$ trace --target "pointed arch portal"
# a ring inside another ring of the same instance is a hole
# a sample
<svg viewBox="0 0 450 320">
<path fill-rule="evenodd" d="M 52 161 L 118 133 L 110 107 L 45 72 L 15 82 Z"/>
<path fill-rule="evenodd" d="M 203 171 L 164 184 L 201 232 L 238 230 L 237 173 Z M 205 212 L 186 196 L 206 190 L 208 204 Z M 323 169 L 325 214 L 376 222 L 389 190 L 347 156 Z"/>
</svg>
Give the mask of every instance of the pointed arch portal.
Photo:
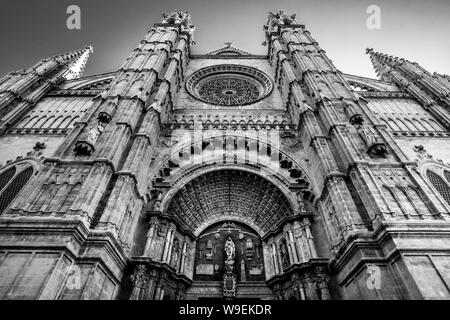
<svg viewBox="0 0 450 320">
<path fill-rule="evenodd" d="M 291 205 L 281 190 L 268 180 L 251 172 L 232 169 L 224 169 L 205 173 L 193 179 L 183 186 L 172 198 L 167 208 L 167 215 L 177 220 L 191 232 L 197 235 L 207 227 L 217 222 L 230 220 L 245 223 L 254 229 L 262 236 L 274 230 L 288 218 L 294 215 Z"/>
</svg>

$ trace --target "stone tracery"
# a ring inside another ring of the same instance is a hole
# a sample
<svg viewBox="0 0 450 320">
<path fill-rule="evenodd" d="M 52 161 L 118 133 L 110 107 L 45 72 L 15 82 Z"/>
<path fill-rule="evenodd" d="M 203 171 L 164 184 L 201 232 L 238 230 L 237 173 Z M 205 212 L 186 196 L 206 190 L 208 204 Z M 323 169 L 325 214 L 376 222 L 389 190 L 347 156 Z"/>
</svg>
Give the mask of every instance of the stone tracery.
<svg viewBox="0 0 450 320">
<path fill-rule="evenodd" d="M 271 81 L 265 74 L 254 68 L 238 65 L 227 64 L 208 67 L 202 69 L 193 74 L 188 80 L 186 86 L 188 92 L 194 97 L 205 102 L 212 104 L 226 106 L 246 105 L 257 102 L 271 93 L 273 86 Z"/>
<path fill-rule="evenodd" d="M 199 96 L 204 100 L 215 104 L 231 106 L 234 105 L 240 105 L 250 103 L 258 99 L 260 94 L 257 86 L 250 80 L 246 78 L 238 76 L 228 76 L 218 77 L 202 83 L 199 88 Z"/>
</svg>

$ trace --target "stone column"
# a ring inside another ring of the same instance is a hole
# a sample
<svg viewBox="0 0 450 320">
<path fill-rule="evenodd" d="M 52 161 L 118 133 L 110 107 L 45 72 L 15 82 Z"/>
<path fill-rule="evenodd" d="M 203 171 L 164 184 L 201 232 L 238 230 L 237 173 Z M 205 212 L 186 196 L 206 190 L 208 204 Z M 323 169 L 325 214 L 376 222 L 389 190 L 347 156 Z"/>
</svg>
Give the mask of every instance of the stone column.
<svg viewBox="0 0 450 320">
<path fill-rule="evenodd" d="M 271 249 L 270 245 L 265 242 L 263 244 L 263 256 L 265 267 L 266 279 L 270 279 L 272 276 L 276 274 L 273 261 Z"/>
<path fill-rule="evenodd" d="M 166 235 L 164 249 L 163 248 L 163 253 L 161 261 L 163 262 L 167 262 L 167 258 L 169 254 L 169 249 L 170 245 L 171 237 L 173 231 L 170 229 L 168 229 Z"/>
<path fill-rule="evenodd" d="M 150 273 L 149 278 L 149 282 L 147 288 L 147 293 L 146 295 L 148 300 L 154 300 L 157 282 L 157 273 L 155 270 L 151 270 Z"/>
<path fill-rule="evenodd" d="M 299 261 L 298 255 L 297 252 L 296 243 L 291 230 L 290 229 L 287 233 L 287 236 L 289 240 L 289 242 L 291 249 L 294 263 L 298 263 Z"/>
<path fill-rule="evenodd" d="M 302 281 L 297 287 L 299 294 L 300 299 L 303 300 L 307 300 L 306 294 L 305 291 L 304 284 Z"/>
<path fill-rule="evenodd" d="M 186 254 L 187 248 L 187 246 L 186 239 L 183 243 L 182 248 L 181 261 L 179 267 L 179 273 L 183 274 L 185 269 Z"/>
<path fill-rule="evenodd" d="M 154 298 L 154 300 L 161 300 L 159 299 L 161 292 L 161 287 L 162 286 L 158 285 L 156 287 Z"/>
<path fill-rule="evenodd" d="M 296 246 L 300 264 L 301 263 L 306 261 L 306 255 L 303 248 L 302 243 L 302 228 L 299 221 L 295 221 L 294 224 L 294 238 L 296 245 Z"/>
<path fill-rule="evenodd" d="M 165 262 L 169 264 L 171 263 L 171 259 L 172 255 L 173 244 L 176 228 L 174 224 L 170 224 L 169 229 L 170 227 L 170 231 L 171 231 L 168 245 L 166 259 L 162 261 Z"/>
<path fill-rule="evenodd" d="M 318 285 L 320 290 L 321 296 L 321 300 L 331 300 L 331 294 L 330 294 L 327 282 L 324 280 L 322 281 L 320 281 Z"/>
<path fill-rule="evenodd" d="M 279 270 L 277 258 L 276 247 L 274 243 L 273 243 L 270 245 L 271 249 L 271 259 L 273 264 L 274 270 L 275 275 L 279 274 Z"/>
<path fill-rule="evenodd" d="M 165 290 L 163 286 L 160 291 L 160 295 L 158 300 L 163 300 L 165 291 Z"/>
</svg>

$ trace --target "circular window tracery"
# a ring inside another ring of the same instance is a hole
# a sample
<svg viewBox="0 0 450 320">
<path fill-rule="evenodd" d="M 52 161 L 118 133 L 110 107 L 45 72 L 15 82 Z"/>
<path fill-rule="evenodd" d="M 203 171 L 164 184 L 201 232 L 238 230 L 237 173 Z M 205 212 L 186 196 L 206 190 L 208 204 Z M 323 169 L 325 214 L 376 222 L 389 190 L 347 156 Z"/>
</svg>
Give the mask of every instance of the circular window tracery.
<svg viewBox="0 0 450 320">
<path fill-rule="evenodd" d="M 219 65 L 204 68 L 194 73 L 188 80 L 186 84 L 187 91 L 196 98 L 207 103 L 224 106 L 231 106 L 246 105 L 254 103 L 262 99 L 271 93 L 273 86 L 271 80 L 263 73 L 255 68 L 239 65 Z"/>
</svg>

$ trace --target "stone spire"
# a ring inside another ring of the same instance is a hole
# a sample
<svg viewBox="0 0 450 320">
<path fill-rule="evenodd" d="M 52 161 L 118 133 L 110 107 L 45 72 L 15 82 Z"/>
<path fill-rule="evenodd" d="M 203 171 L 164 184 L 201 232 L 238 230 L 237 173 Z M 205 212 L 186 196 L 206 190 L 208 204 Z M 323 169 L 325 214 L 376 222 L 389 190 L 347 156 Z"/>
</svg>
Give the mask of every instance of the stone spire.
<svg viewBox="0 0 450 320">
<path fill-rule="evenodd" d="M 79 54 L 75 55 L 78 57 L 76 59 L 72 59 L 69 61 L 73 61 L 69 64 L 69 68 L 67 72 L 64 76 L 65 79 L 68 80 L 80 77 L 82 76 L 86 65 L 91 53 L 93 53 L 93 47 L 91 46 L 86 46 L 85 48 L 81 50 L 81 55 Z"/>
<path fill-rule="evenodd" d="M 372 63 L 375 71 L 378 77 L 383 80 L 390 80 L 386 78 L 388 77 L 387 73 L 387 67 L 391 65 L 392 62 L 395 62 L 399 59 L 396 57 L 390 56 L 386 54 L 380 53 L 375 51 L 371 48 L 367 48 L 366 50 L 366 54 L 369 54 Z"/>
<path fill-rule="evenodd" d="M 0 124 L 0 131 L 3 131 L 25 112 L 34 106 L 37 101 L 55 86 L 65 80 L 72 79 L 81 76 L 90 54 L 94 50 L 89 45 L 81 49 L 47 58 L 39 61 L 28 69 L 9 73 L 5 77 L 0 80 L 0 117 L 3 117 Z"/>
<path fill-rule="evenodd" d="M 436 74 L 432 74 L 416 62 L 412 62 L 402 58 L 395 57 L 382 53 L 377 52 L 369 47 L 365 52 L 370 55 L 370 58 L 377 74 L 383 80 L 392 81 L 396 83 L 407 91 L 414 95 L 419 93 L 426 96 L 423 97 L 425 104 L 431 104 L 435 101 L 446 107 L 450 107 L 450 83 L 444 78 Z"/>
</svg>

